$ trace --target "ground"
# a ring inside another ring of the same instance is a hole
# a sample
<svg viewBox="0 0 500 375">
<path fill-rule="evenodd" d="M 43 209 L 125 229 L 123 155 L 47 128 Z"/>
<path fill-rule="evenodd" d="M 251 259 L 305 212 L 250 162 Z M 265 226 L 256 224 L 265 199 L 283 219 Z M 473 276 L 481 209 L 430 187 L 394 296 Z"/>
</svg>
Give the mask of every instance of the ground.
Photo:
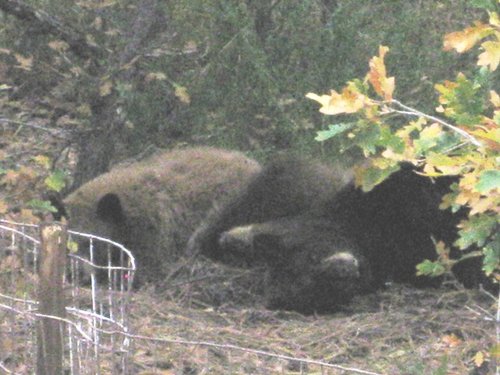
<svg viewBox="0 0 500 375">
<path fill-rule="evenodd" d="M 305 316 L 292 312 L 266 310 L 256 297 L 252 306 L 243 307 L 228 300 L 216 308 L 204 305 L 203 287 L 199 285 L 188 292 L 176 294 L 145 289 L 135 293 L 131 305 L 131 322 L 136 334 L 149 337 L 164 338 L 165 342 L 152 342 L 148 340 L 136 340 L 133 364 L 138 374 L 357 374 L 494 374 L 496 369 L 488 353 L 496 341 L 495 324 L 496 300 L 482 291 L 447 287 L 421 290 L 400 285 L 392 285 L 377 293 L 358 297 L 342 311 L 334 314 Z M 341 367 L 336 369 L 302 362 L 298 359 L 312 359 Z M 284 359 L 259 355 L 254 351 L 262 351 L 283 356 Z M 352 369 L 343 372 L 342 368 Z"/>
</svg>

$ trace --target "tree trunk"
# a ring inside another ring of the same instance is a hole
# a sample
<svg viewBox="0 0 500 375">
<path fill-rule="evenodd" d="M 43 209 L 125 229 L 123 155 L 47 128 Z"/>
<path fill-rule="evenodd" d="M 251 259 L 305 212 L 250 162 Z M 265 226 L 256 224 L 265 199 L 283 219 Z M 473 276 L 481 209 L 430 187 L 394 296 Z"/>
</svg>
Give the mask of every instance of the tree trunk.
<svg viewBox="0 0 500 375">
<path fill-rule="evenodd" d="M 77 139 L 78 160 L 71 189 L 75 190 L 84 183 L 107 171 L 114 156 L 116 142 L 120 141 L 124 126 L 123 119 L 118 116 L 120 106 L 118 93 L 113 87 L 111 93 L 104 97 L 99 96 L 99 90 L 96 90 L 93 108 L 92 122 L 94 126 L 91 132 L 84 136 L 80 135 Z M 162 17 L 158 7 L 158 0 L 144 0 L 138 4 L 137 15 L 130 30 L 124 37 L 128 42 L 116 59 L 116 60 L 102 66 L 108 69 L 100 75 L 105 76 L 110 70 L 116 72 L 113 78 L 113 82 L 133 82 L 137 72 L 134 64 L 129 63 L 140 54 L 149 39 L 162 29 L 158 26 Z M 96 88 L 101 84 L 97 81 Z M 110 60 L 114 58 L 112 54 Z"/>
<path fill-rule="evenodd" d="M 89 180 L 107 171 L 115 152 L 115 143 L 120 135 L 117 129 L 118 121 L 116 118 L 116 93 L 111 93 L 108 98 L 98 98 L 99 104 L 93 107 L 92 123 L 95 125 L 90 132 L 81 134 L 77 139 L 78 162 L 74 173 L 72 185 L 70 191 L 74 190 Z"/>
</svg>

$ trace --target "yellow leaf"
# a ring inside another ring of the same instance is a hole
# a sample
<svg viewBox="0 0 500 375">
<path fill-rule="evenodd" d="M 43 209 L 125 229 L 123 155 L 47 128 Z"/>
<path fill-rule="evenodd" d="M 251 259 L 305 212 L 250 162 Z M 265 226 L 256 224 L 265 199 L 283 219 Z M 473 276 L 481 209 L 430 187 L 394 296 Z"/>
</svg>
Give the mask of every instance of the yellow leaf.
<svg viewBox="0 0 500 375">
<path fill-rule="evenodd" d="M 175 88 L 175 95 L 182 103 L 186 104 L 190 104 L 190 96 L 187 90 L 187 88 L 182 86 L 176 85 Z"/>
<path fill-rule="evenodd" d="M 63 52 L 67 50 L 68 50 L 69 46 L 66 42 L 58 40 L 56 40 L 48 43 L 48 46 L 52 49 L 58 52 Z"/>
<path fill-rule="evenodd" d="M 155 80 L 162 81 L 167 79 L 167 77 L 164 73 L 160 72 L 150 72 L 152 73 L 148 73 L 145 77 L 145 82 L 149 82 Z"/>
<path fill-rule="evenodd" d="M 94 36 L 90 34 L 86 34 L 88 35 L 85 35 L 86 42 L 90 45 L 93 46 L 97 46 Z"/>
<path fill-rule="evenodd" d="M 92 113 L 92 111 L 89 104 L 82 104 L 76 108 L 76 111 L 80 114 L 86 117 L 90 117 Z"/>
<path fill-rule="evenodd" d="M 78 243 L 74 241 L 68 240 L 67 243 L 67 249 L 68 249 L 70 253 L 75 254 L 78 252 Z"/>
<path fill-rule="evenodd" d="M 70 69 L 71 73 L 76 76 L 78 77 L 82 74 L 83 70 L 80 68 L 75 66 L 71 68 Z"/>
<path fill-rule="evenodd" d="M 476 185 L 478 176 L 474 173 L 465 173 L 461 178 L 459 182 L 459 185 L 464 192 L 470 188 Z"/>
<path fill-rule="evenodd" d="M 458 204 L 464 206 L 468 204 L 469 202 L 473 202 L 475 199 L 476 201 L 479 196 L 479 194 L 473 194 L 472 192 L 463 190 L 456 196 L 455 201 Z"/>
<path fill-rule="evenodd" d="M 475 26 L 468 27 L 462 31 L 454 32 L 446 35 L 444 41 L 444 50 L 446 51 L 454 49 L 459 53 L 462 53 L 470 49 L 480 40 L 486 36 L 494 30 L 488 25 L 482 24 L 478 22 Z"/>
<path fill-rule="evenodd" d="M 478 65 L 483 66 L 489 66 L 490 71 L 496 70 L 500 62 L 500 42 L 488 41 L 481 44 L 484 50 L 484 52 L 479 55 L 478 61 Z"/>
<path fill-rule="evenodd" d="M 473 359 L 476 366 L 477 367 L 481 367 L 483 364 L 485 360 L 485 357 L 483 352 L 477 352 Z"/>
<path fill-rule="evenodd" d="M 312 93 L 308 93 L 305 97 L 319 102 L 322 106 L 320 112 L 327 115 L 334 115 L 344 113 L 354 113 L 363 108 L 367 99 L 365 96 L 354 90 L 354 88 L 349 86 L 344 88 L 341 95 L 334 90 L 331 91 L 331 95 L 319 95 Z"/>
<path fill-rule="evenodd" d="M 19 54 L 16 54 L 14 55 L 19 65 L 15 67 L 22 69 L 23 70 L 30 71 L 32 67 L 33 59 L 33 57 L 25 57 Z"/>
<path fill-rule="evenodd" d="M 500 21 L 499 14 L 496 12 L 489 12 L 489 24 L 493 26 L 500 27 Z"/>
<path fill-rule="evenodd" d="M 479 128 L 478 130 L 470 131 L 470 133 L 476 137 L 486 141 L 489 147 L 490 148 L 494 150 L 500 151 L 500 128 L 496 127 L 497 128 L 485 129 Z"/>
<path fill-rule="evenodd" d="M 483 197 L 474 202 L 474 204 L 471 204 L 471 208 L 470 215 L 474 215 L 476 214 L 483 213 L 489 210 L 498 211 L 500 208 L 498 205 L 499 198 L 498 194 L 494 194 L 492 193 L 491 195 L 487 197 Z"/>
<path fill-rule="evenodd" d="M 183 49 L 183 53 L 187 54 L 188 53 L 193 53 L 197 51 L 198 47 L 196 42 L 191 40 L 186 43 Z"/>
<path fill-rule="evenodd" d="M 456 167 L 460 167 L 462 166 L 464 162 L 463 158 L 461 158 L 458 156 L 448 156 L 441 153 L 429 152 L 427 155 L 426 160 L 427 162 L 437 166 L 440 168 L 443 166 Z"/>
<path fill-rule="evenodd" d="M 369 64 L 370 70 L 367 76 L 368 79 L 377 94 L 382 97 L 386 100 L 392 100 L 392 96 L 395 88 L 395 77 L 386 77 L 386 69 L 384 61 L 385 54 L 389 51 L 389 48 L 385 46 L 379 46 L 379 56 L 376 56 L 371 59 Z"/>
<path fill-rule="evenodd" d="M 393 160 L 399 161 L 403 161 L 406 160 L 405 156 L 401 154 L 397 153 L 396 153 L 390 148 L 389 148 L 382 152 L 382 154 L 383 158 Z"/>
<path fill-rule="evenodd" d="M 457 346 L 461 344 L 462 342 L 463 341 L 454 334 L 449 334 L 451 335 L 446 335 L 442 337 L 441 341 L 449 347 L 452 348 Z"/>
<path fill-rule="evenodd" d="M 105 80 L 101 85 L 99 89 L 100 96 L 103 97 L 108 95 L 111 93 L 113 86 L 112 82 L 109 80 Z"/>
<path fill-rule="evenodd" d="M 0 199 L 0 214 L 5 214 L 7 212 L 8 208 L 8 206 L 5 201 L 4 201 Z"/>
<path fill-rule="evenodd" d="M 78 119 L 73 118 L 68 115 L 63 115 L 57 119 L 56 124 L 59 126 L 75 126 L 80 124 L 80 122 L 78 120 Z"/>
<path fill-rule="evenodd" d="M 490 90 L 490 101 L 494 106 L 496 108 L 500 108 L 500 95 L 495 91 L 494 90 Z"/>
<path fill-rule="evenodd" d="M 50 158 L 44 155 L 38 155 L 33 158 L 33 159 L 36 163 L 43 167 L 47 169 L 50 168 Z"/>
<path fill-rule="evenodd" d="M 92 9 L 102 9 L 108 7 L 114 6 L 117 2 L 116 0 L 105 0 L 97 2 L 93 1 L 82 1 L 75 3 L 79 6 L 83 8 Z"/>
</svg>

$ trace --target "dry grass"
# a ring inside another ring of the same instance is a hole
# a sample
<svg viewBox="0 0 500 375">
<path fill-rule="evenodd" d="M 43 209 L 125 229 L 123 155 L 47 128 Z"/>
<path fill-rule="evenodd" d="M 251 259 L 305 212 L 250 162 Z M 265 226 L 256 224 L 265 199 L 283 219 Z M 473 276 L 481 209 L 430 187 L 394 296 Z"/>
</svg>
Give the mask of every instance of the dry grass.
<svg viewBox="0 0 500 375">
<path fill-rule="evenodd" d="M 250 293 L 249 283 L 244 289 L 242 279 L 256 277 L 247 271 L 219 270 L 227 278 L 217 277 L 215 266 L 210 276 L 197 282 L 161 290 L 144 289 L 135 294 L 131 308 L 131 321 L 137 335 L 168 339 L 164 342 L 137 339 L 133 365 L 139 374 L 342 374 L 353 373 L 292 360 L 269 357 L 238 349 L 233 346 L 269 352 L 289 357 L 315 359 L 331 364 L 383 374 L 494 374 L 494 362 L 489 356 L 489 351 L 496 341 L 494 321 L 485 320 L 484 310 L 496 314 L 496 302 L 481 291 L 459 290 L 448 288 L 420 290 L 399 285 L 395 285 L 377 293 L 358 297 L 340 312 L 321 316 L 305 316 L 292 312 L 266 310 L 261 304 L 259 295 Z M 210 307 L 208 299 L 212 297 L 215 289 L 220 293 L 217 308 Z M 201 342 L 197 345 L 167 342 L 170 340 Z M 217 343 L 227 347 L 207 346 L 205 342 Z"/>
</svg>

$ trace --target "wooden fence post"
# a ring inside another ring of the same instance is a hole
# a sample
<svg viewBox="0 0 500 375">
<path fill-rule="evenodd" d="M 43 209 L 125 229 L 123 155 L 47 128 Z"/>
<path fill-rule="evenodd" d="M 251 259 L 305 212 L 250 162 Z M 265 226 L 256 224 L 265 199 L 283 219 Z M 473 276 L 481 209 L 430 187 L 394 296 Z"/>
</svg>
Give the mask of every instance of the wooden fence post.
<svg viewBox="0 0 500 375">
<path fill-rule="evenodd" d="M 64 318 L 66 302 L 64 296 L 63 281 L 66 264 L 67 230 L 65 225 L 58 223 L 45 223 L 40 226 L 41 244 L 41 250 L 39 268 L 39 284 L 38 289 L 39 313 L 41 314 Z M 40 318 L 37 325 L 37 375 L 63 375 L 64 336 L 65 326 L 63 321 L 51 318 Z"/>
</svg>

